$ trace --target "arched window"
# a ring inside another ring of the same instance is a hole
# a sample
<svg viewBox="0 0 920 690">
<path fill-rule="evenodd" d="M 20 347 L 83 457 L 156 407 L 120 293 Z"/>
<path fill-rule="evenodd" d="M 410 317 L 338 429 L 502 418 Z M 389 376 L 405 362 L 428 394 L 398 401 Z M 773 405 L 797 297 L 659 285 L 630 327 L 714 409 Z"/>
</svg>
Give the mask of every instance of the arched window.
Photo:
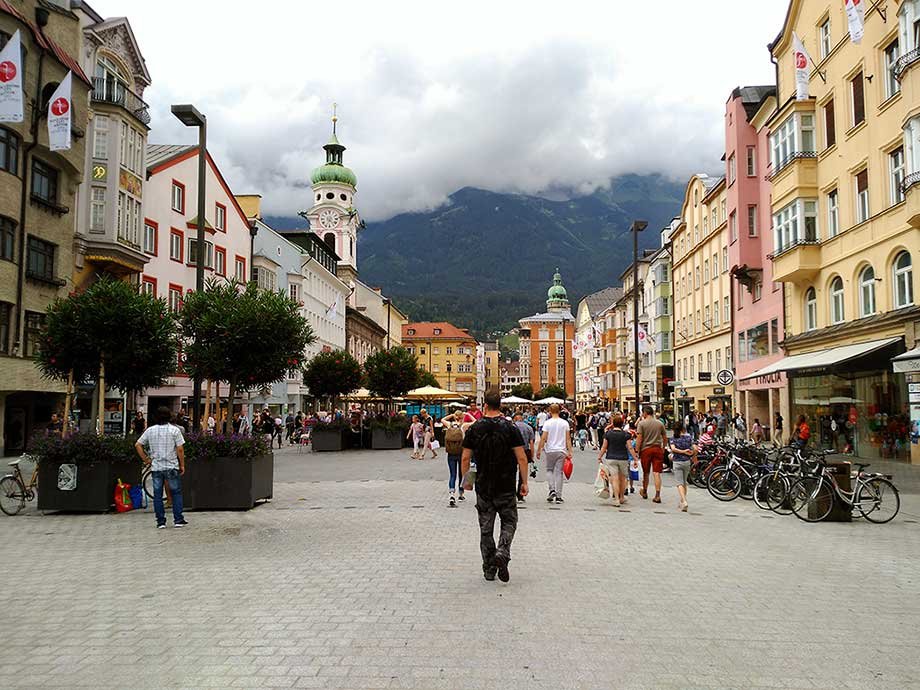
<svg viewBox="0 0 920 690">
<path fill-rule="evenodd" d="M 817 329 L 817 302 L 815 289 L 813 287 L 808 289 L 805 296 L 805 330 L 809 331 Z"/>
<path fill-rule="evenodd" d="M 334 252 L 336 248 L 335 245 L 335 233 L 326 233 L 323 238 L 328 247 Z"/>
<path fill-rule="evenodd" d="M 859 285 L 860 316 L 868 316 L 876 313 L 875 286 L 875 275 L 872 266 L 868 266 L 860 273 Z"/>
<path fill-rule="evenodd" d="M 836 277 L 831 284 L 830 291 L 830 305 L 831 319 L 834 324 L 842 323 L 845 319 L 844 302 L 844 295 L 843 282 L 840 277 Z"/>
<path fill-rule="evenodd" d="M 901 253 L 897 256 L 893 265 L 894 276 L 894 295 L 895 309 L 914 304 L 913 294 L 912 275 L 912 260 L 910 254 L 906 251 Z"/>
</svg>

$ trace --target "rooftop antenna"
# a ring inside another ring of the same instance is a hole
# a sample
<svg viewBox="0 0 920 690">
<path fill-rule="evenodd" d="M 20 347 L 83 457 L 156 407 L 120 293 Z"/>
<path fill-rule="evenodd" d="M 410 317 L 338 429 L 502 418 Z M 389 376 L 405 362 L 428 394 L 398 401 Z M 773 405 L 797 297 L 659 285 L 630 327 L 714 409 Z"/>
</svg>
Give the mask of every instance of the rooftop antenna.
<svg viewBox="0 0 920 690">
<path fill-rule="evenodd" d="M 332 118 L 333 128 L 333 133 L 335 136 L 336 132 L 336 124 L 338 119 L 337 116 L 337 103 L 333 102 L 333 114 Z"/>
</svg>

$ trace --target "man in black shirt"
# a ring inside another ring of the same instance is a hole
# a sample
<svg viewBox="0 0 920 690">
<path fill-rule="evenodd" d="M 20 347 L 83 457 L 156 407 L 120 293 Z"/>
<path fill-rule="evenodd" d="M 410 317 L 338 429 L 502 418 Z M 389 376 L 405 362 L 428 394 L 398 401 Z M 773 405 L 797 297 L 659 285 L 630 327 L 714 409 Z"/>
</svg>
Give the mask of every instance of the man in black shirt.
<svg viewBox="0 0 920 690">
<path fill-rule="evenodd" d="M 501 415 L 500 391 L 491 388 L 484 396 L 485 409 L 483 417 L 467 430 L 463 441 L 462 474 L 466 478 L 472 457 L 476 458 L 476 474 L 475 485 L 481 537 L 480 545 L 485 579 L 492 582 L 497 574 L 502 583 L 510 580 L 508 566 L 511 545 L 517 525 L 517 473 L 521 476 L 520 496 L 528 495 L 527 462 L 521 432 Z M 494 524 L 497 513 L 501 522 L 499 541 L 497 548 L 494 539 Z"/>
</svg>

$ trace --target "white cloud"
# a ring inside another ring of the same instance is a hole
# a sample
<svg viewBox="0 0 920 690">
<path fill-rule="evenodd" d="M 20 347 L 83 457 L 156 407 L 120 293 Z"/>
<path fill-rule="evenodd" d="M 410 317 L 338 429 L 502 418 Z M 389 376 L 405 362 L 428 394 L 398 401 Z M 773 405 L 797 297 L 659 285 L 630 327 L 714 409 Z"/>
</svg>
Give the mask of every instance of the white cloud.
<svg viewBox="0 0 920 690">
<path fill-rule="evenodd" d="M 774 72 L 765 45 L 779 31 L 787 0 L 748 3 L 727 0 L 632 2 L 467 2 L 448 6 L 430 2 L 297 3 L 275 0 L 253 3 L 161 0 L 155 3 L 106 0 L 93 3 L 100 14 L 129 16 L 154 81 L 144 96 L 153 108 L 152 142 L 194 141 L 194 135 L 170 117 L 169 103 L 192 102 L 208 115 L 210 148 L 236 193 L 261 192 L 264 212 L 291 215 L 310 204 L 309 174 L 323 159 L 322 145 L 329 138 L 331 102 L 340 103 L 339 137 L 348 148 L 344 160 L 358 174 L 359 207 L 369 220 L 436 205 L 459 187 L 470 185 L 501 191 L 535 192 L 562 188 L 585 191 L 622 172 L 657 172 L 682 177 L 694 171 L 718 169 L 722 153 L 724 104 L 735 85 L 772 82 Z"/>
</svg>

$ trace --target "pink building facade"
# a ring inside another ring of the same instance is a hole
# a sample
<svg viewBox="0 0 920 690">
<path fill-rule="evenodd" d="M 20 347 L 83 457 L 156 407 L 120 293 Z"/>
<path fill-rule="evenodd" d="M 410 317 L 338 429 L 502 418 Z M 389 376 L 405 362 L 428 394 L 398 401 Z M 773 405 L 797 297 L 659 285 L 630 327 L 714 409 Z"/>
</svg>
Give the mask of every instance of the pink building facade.
<svg viewBox="0 0 920 690">
<path fill-rule="evenodd" d="M 750 429 L 756 419 L 770 434 L 774 429 L 777 412 L 784 418 L 784 435 L 789 428 L 788 411 L 788 387 L 783 373 L 750 379 L 751 374 L 784 356 L 780 344 L 784 338 L 784 305 L 782 284 L 773 281 L 772 262 L 767 258 L 773 251 L 768 135 L 767 127 L 759 127 L 757 114 L 771 106 L 775 98 L 773 85 L 735 88 L 726 104 L 725 125 L 726 138 L 725 151 L 727 194 L 729 263 L 732 277 L 732 323 L 735 381 L 734 394 L 735 409 L 743 413 Z"/>
<path fill-rule="evenodd" d="M 177 309 L 185 295 L 196 288 L 196 262 L 199 254 L 197 245 L 198 149 L 192 146 L 149 145 L 147 149 L 147 171 L 149 178 L 145 187 L 143 210 L 144 216 L 142 246 L 149 259 L 140 278 L 142 290 L 166 299 L 172 309 Z M 212 158 L 208 154 L 205 213 L 206 244 L 204 253 L 206 282 L 211 279 L 235 279 L 246 283 L 250 279 L 252 263 L 252 239 L 250 224 Z M 147 415 L 158 406 L 164 405 L 176 411 L 187 406 L 191 416 L 193 385 L 192 380 L 181 372 L 181 367 L 179 372 L 169 379 L 166 386 L 147 390 L 137 401 L 137 408 Z M 220 396 L 225 397 L 228 391 L 222 390 Z"/>
</svg>

